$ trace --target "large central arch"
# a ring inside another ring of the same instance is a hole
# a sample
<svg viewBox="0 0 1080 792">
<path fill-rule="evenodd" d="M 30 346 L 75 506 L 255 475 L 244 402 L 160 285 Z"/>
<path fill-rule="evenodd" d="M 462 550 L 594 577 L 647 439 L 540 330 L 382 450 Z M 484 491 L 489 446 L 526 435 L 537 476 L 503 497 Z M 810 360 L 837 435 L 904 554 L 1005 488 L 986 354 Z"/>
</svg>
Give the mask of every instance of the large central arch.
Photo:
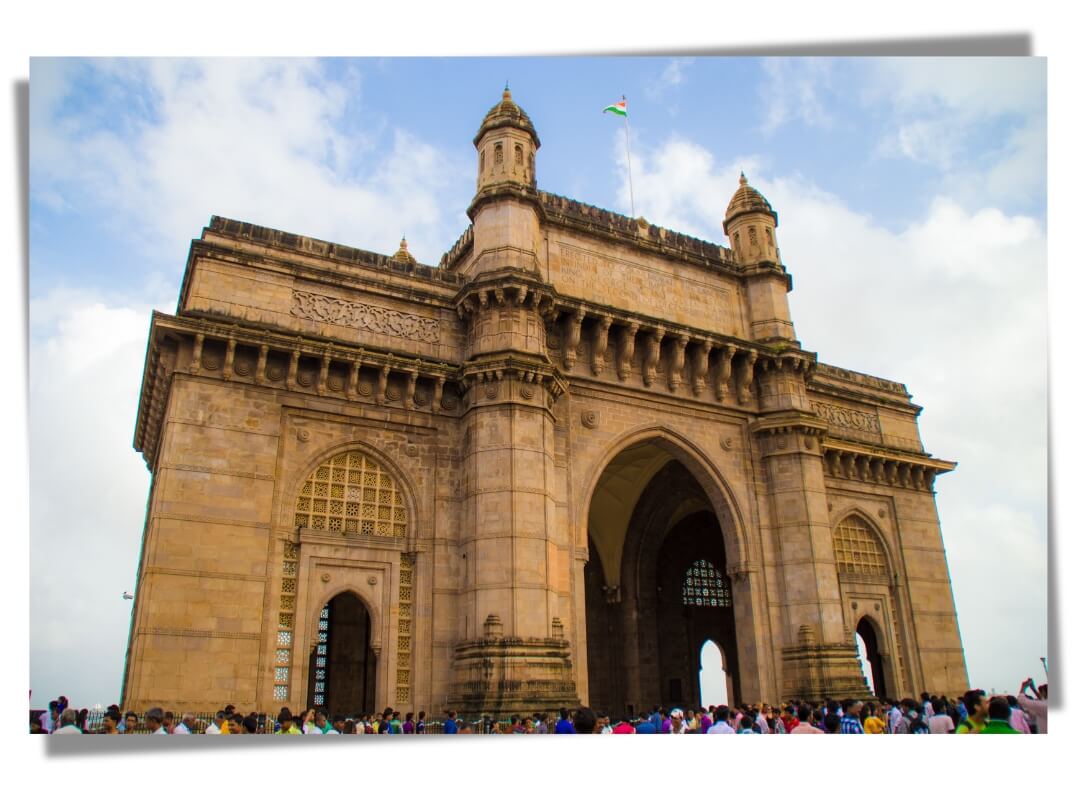
<svg viewBox="0 0 1080 792">
<path fill-rule="evenodd" d="M 606 712 L 628 716 L 660 703 L 668 706 L 697 704 L 700 698 L 700 648 L 705 641 L 713 640 L 728 659 L 734 695 L 758 698 L 761 692 L 749 570 L 749 540 L 725 484 L 702 453 L 688 442 L 655 428 L 631 434 L 603 459 L 593 478 L 587 509 L 586 537 L 590 557 L 584 571 L 589 705 Z"/>
</svg>

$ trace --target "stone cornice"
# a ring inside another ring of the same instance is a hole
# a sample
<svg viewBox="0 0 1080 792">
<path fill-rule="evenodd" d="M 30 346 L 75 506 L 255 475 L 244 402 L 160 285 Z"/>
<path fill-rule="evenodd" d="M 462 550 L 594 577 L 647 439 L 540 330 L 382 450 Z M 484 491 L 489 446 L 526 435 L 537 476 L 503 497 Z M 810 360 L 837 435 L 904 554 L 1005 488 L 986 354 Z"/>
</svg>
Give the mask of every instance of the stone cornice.
<svg viewBox="0 0 1080 792">
<path fill-rule="evenodd" d="M 828 477 L 933 492 L 933 482 L 937 475 L 953 471 L 958 463 L 934 458 L 929 455 L 900 451 L 886 447 L 858 444 L 827 437 L 822 444 L 825 472 Z"/>
<path fill-rule="evenodd" d="M 402 357 L 391 352 L 226 322 L 214 318 L 195 316 L 172 316 L 154 311 L 152 319 L 133 447 L 142 453 L 149 468 L 155 470 L 158 443 L 170 382 L 179 365 L 178 351 L 182 344 L 192 350 L 184 370 L 187 374 L 243 383 L 361 403 L 370 398 L 379 407 L 425 410 L 437 414 L 446 409 L 456 408 L 456 401 L 449 392 L 444 396 L 444 385 L 461 381 L 461 364 L 420 357 Z M 253 371 L 240 372 L 234 365 L 235 351 L 240 346 L 258 349 L 258 360 Z M 203 361 L 203 349 L 208 340 L 226 344 L 225 358 L 211 366 Z M 271 351 L 290 360 L 287 374 L 282 370 L 276 378 L 267 365 Z M 299 369 L 301 357 L 318 361 L 314 374 L 306 383 Z M 360 368 L 378 371 L 375 387 L 360 385 Z M 431 397 L 422 399 L 416 383 L 422 378 L 430 383 Z M 330 376 L 331 366 L 347 368 L 347 378 L 339 381 Z M 390 375 L 403 381 L 403 387 L 391 387 Z M 455 403 L 448 408 L 443 402 L 448 399 Z"/>
</svg>

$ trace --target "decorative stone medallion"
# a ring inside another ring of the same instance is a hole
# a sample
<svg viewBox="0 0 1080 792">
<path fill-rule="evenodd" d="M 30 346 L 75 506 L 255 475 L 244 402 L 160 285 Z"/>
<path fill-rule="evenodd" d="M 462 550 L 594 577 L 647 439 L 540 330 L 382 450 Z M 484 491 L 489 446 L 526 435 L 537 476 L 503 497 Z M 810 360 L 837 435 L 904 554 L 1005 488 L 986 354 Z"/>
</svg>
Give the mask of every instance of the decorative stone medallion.
<svg viewBox="0 0 1080 792">
<path fill-rule="evenodd" d="M 581 422 L 586 428 L 593 429 L 599 425 L 600 417 L 598 412 L 594 410 L 587 410 L 582 412 L 581 417 Z"/>
</svg>

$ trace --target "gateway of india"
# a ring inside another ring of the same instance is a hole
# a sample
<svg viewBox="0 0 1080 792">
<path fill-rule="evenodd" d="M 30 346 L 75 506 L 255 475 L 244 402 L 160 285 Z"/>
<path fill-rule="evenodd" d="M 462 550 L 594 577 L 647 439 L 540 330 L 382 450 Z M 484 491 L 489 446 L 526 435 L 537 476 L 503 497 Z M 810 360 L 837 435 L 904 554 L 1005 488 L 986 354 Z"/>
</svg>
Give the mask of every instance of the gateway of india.
<svg viewBox="0 0 1080 792">
<path fill-rule="evenodd" d="M 388 256 L 215 216 L 190 247 L 176 315 L 152 315 L 134 443 L 152 473 L 124 679 L 123 706 L 215 710 L 226 702 L 259 711 L 316 706 L 347 714 L 382 710 L 505 714 L 585 705 L 618 716 L 701 701 L 701 648 L 710 640 L 721 650 L 729 702 L 960 693 L 969 686 L 933 489 L 936 476 L 956 466 L 924 452 L 916 423 L 920 410 L 900 383 L 824 364 L 797 341 L 786 298 L 793 282 L 779 254 L 776 211 L 741 177 L 725 213 L 726 248 L 537 189 L 538 131 L 507 89 L 476 132 L 476 193 L 466 211 L 471 224 L 435 266 L 419 264 L 406 247 Z M 855 636 L 861 637 L 871 674 L 862 673 Z"/>
</svg>

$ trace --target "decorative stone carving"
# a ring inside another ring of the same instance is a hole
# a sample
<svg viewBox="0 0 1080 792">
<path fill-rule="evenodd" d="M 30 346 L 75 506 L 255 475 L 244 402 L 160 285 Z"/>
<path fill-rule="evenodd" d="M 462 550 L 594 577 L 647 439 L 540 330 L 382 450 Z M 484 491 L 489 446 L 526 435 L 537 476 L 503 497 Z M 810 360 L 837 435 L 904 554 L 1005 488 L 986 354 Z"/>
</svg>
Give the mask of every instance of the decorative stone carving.
<svg viewBox="0 0 1080 792">
<path fill-rule="evenodd" d="M 377 577 L 374 575 L 369 575 L 367 578 L 367 584 L 374 587 L 377 583 Z"/>
<path fill-rule="evenodd" d="M 671 363 L 668 374 L 668 384 L 669 388 L 672 392 L 676 391 L 682 382 L 682 374 L 685 363 L 685 350 L 689 341 L 689 336 L 685 334 L 680 334 L 677 338 L 673 350 Z"/>
<path fill-rule="evenodd" d="M 747 404 L 751 399 L 751 391 L 754 374 L 754 368 L 757 358 L 757 351 L 752 351 L 740 357 L 738 368 L 736 374 L 738 397 L 738 404 Z"/>
<path fill-rule="evenodd" d="M 299 441 L 303 442 L 307 442 L 310 438 L 310 430 L 303 428 L 297 429 L 297 437 Z"/>
<path fill-rule="evenodd" d="M 419 454 L 419 448 L 416 444 L 406 444 L 405 451 L 406 456 L 413 458 L 417 457 Z"/>
<path fill-rule="evenodd" d="M 522 385 L 519 392 L 521 397 L 526 400 L 531 400 L 535 394 L 535 390 L 533 386 L 529 385 Z"/>
<path fill-rule="evenodd" d="M 591 367 L 593 375 L 598 375 L 602 373 L 605 363 L 605 355 L 607 348 L 610 327 L 612 323 L 612 318 L 605 316 L 600 319 L 596 324 L 594 328 Z"/>
<path fill-rule="evenodd" d="M 381 405 L 385 403 L 387 396 L 387 383 L 390 370 L 390 365 L 384 365 L 380 370 L 378 380 L 374 393 L 376 404 Z"/>
<path fill-rule="evenodd" d="M 880 435 L 881 430 L 878 415 L 822 402 L 811 401 L 810 406 L 817 415 L 831 425 L 844 428 L 848 428 Z"/>
<path fill-rule="evenodd" d="M 617 374 L 620 381 L 624 381 L 630 376 L 635 348 L 635 341 L 639 326 L 637 323 L 631 323 L 623 328 L 618 352 L 617 369 Z"/>
<path fill-rule="evenodd" d="M 599 420 L 600 420 L 598 412 L 594 410 L 587 410 L 582 412 L 581 417 L 581 422 L 586 428 L 593 429 L 599 425 Z"/>
<path fill-rule="evenodd" d="M 320 577 L 320 578 L 323 583 L 327 583 L 331 581 L 331 576 L 329 572 L 323 572 Z"/>
<path fill-rule="evenodd" d="M 440 339 L 440 325 L 438 320 L 363 303 L 331 298 L 306 291 L 294 290 L 291 314 L 295 316 L 334 325 L 350 327 L 392 337 L 399 337 L 430 344 L 438 344 Z"/>
<path fill-rule="evenodd" d="M 716 382 L 716 397 L 718 401 L 723 402 L 727 394 L 729 381 L 732 373 L 732 362 L 735 352 L 734 346 L 730 345 L 724 345 L 720 351 L 718 372 Z"/>
<path fill-rule="evenodd" d="M 584 316 L 584 310 L 579 308 L 567 315 L 566 326 L 563 339 L 563 365 L 568 370 L 572 370 L 577 358 L 577 349 L 580 343 L 581 326 Z"/>
<path fill-rule="evenodd" d="M 660 358 L 662 341 L 666 331 L 662 328 L 658 328 L 650 331 L 643 372 L 643 382 L 646 387 L 650 387 L 656 378 L 657 368 Z"/>
<path fill-rule="evenodd" d="M 712 341 L 704 341 L 696 346 L 692 364 L 692 392 L 695 396 L 699 396 L 704 390 L 708 374 L 709 358 L 712 348 Z"/>
</svg>

